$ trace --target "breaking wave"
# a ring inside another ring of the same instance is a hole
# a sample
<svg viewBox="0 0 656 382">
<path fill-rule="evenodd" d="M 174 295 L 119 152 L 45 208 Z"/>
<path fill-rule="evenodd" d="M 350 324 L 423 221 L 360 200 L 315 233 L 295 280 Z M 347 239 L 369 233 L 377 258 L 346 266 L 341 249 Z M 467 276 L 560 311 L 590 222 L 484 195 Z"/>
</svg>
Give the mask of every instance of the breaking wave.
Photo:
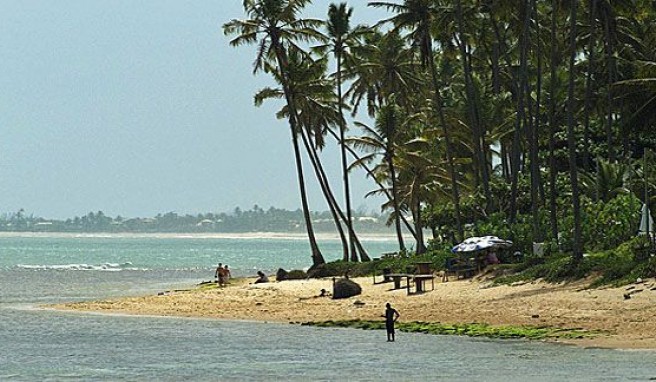
<svg viewBox="0 0 656 382">
<path fill-rule="evenodd" d="M 107 263 L 95 265 L 96 264 L 66 264 L 44 265 L 17 264 L 17 267 L 22 269 L 33 270 L 57 270 L 94 271 L 113 271 L 136 270 L 144 270 L 133 267 L 131 262 L 119 263 Z"/>
</svg>

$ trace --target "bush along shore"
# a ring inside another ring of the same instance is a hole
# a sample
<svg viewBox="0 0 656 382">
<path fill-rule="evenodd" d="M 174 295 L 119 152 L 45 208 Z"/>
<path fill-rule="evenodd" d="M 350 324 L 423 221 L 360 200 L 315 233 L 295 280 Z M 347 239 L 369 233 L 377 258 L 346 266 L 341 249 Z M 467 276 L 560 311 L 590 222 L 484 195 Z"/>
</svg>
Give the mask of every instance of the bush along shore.
<svg viewBox="0 0 656 382">
<path fill-rule="evenodd" d="M 492 326 L 482 323 L 459 323 L 453 324 L 434 322 L 418 322 L 397 322 L 396 327 L 400 332 L 415 333 L 422 333 L 436 335 L 454 335 L 474 337 L 481 337 L 503 339 L 553 340 L 560 339 L 574 339 L 593 338 L 599 335 L 606 334 L 602 331 L 591 331 L 582 329 L 568 328 L 539 327 L 523 326 Z M 367 330 L 385 330 L 385 321 L 356 320 L 332 320 L 316 322 L 305 322 L 300 325 L 326 328 L 351 328 Z"/>
</svg>

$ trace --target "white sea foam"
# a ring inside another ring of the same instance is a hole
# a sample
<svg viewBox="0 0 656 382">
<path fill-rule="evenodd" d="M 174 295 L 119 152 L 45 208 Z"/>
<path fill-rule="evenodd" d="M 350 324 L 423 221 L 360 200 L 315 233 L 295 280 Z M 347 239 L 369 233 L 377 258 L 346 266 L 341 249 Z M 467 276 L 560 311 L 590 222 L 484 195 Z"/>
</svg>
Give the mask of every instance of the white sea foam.
<svg viewBox="0 0 656 382">
<path fill-rule="evenodd" d="M 86 264 L 82 263 L 78 264 L 52 264 L 48 265 L 44 264 L 18 264 L 17 267 L 22 269 L 35 270 L 68 270 L 91 271 L 112 271 L 135 270 L 144 270 L 137 268 L 131 267 L 132 263 L 130 262 L 126 262 L 121 264 L 115 263 L 107 263 L 95 265 L 96 264 Z"/>
</svg>

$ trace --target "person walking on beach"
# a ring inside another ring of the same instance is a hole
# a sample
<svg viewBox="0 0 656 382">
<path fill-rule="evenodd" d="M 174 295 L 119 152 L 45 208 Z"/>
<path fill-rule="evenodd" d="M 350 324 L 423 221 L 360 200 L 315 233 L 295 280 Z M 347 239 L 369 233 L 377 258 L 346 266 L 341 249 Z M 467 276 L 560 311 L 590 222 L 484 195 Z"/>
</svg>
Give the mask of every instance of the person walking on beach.
<svg viewBox="0 0 656 382">
<path fill-rule="evenodd" d="M 394 326 L 396 322 L 400 316 L 399 312 L 396 309 L 392 308 L 390 303 L 387 303 L 385 313 L 382 317 L 386 318 L 387 341 L 390 342 L 395 342 L 395 330 Z"/>
<path fill-rule="evenodd" d="M 224 269 L 224 283 L 227 284 L 231 278 L 231 273 L 227 264 L 226 266 L 225 264 Z"/>
<path fill-rule="evenodd" d="M 222 264 L 220 262 L 219 265 L 216 270 L 215 275 L 217 278 L 217 282 L 220 287 L 221 287 L 225 286 L 226 282 L 226 271 Z"/>
</svg>

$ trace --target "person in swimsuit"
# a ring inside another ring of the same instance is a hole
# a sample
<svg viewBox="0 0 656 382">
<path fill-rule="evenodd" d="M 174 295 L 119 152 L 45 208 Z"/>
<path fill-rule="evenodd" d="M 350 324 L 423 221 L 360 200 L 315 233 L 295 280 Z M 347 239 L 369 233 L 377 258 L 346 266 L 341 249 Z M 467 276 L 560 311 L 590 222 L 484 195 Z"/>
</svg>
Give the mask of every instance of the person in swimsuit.
<svg viewBox="0 0 656 382">
<path fill-rule="evenodd" d="M 393 308 L 392 308 L 390 303 L 387 303 L 385 313 L 382 317 L 386 318 L 387 341 L 390 342 L 395 342 L 395 330 L 394 325 L 400 316 L 399 312 Z"/>
</svg>

